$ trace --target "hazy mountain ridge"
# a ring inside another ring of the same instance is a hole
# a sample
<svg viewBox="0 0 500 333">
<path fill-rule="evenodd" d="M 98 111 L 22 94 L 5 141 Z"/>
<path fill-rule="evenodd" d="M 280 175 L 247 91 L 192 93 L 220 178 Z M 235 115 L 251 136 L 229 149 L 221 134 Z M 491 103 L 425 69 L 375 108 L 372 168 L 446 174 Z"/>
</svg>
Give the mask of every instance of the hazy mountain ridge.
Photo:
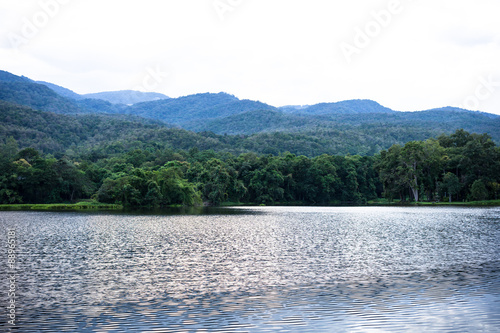
<svg viewBox="0 0 500 333">
<path fill-rule="evenodd" d="M 429 134 L 436 135 L 440 133 L 427 130 L 424 134 L 421 130 L 402 132 L 397 128 L 385 129 L 380 132 L 367 133 L 350 129 L 324 129 L 316 131 L 293 132 L 263 132 L 250 135 L 220 135 L 209 132 L 198 133 L 178 128 L 169 128 L 164 124 L 129 115 L 83 114 L 67 115 L 35 110 L 27 107 L 0 101 L 0 143 L 12 136 L 18 143 L 20 148 L 32 147 L 43 152 L 58 155 L 90 154 L 96 158 L 139 148 L 189 149 L 195 147 L 201 150 L 212 149 L 216 151 L 238 154 L 248 152 L 267 154 L 277 154 L 287 151 L 298 155 L 315 156 L 323 154 L 356 154 L 367 155 L 376 153 L 381 149 L 390 147 L 394 143 L 403 143 Z M 275 111 L 261 111 L 262 114 L 270 114 Z"/>
<path fill-rule="evenodd" d="M 253 110 L 265 109 L 276 110 L 276 108 L 260 102 L 247 100 L 240 100 L 234 96 L 223 92 L 215 94 L 211 93 L 203 93 L 165 100 L 150 102 L 139 103 L 126 109 L 125 113 L 153 119 L 157 119 L 172 124 L 180 125 L 194 121 L 220 118 L 234 115 Z"/>
<path fill-rule="evenodd" d="M 283 107 L 281 108 L 284 112 L 296 114 L 323 115 L 328 114 L 349 114 L 372 113 L 392 113 L 397 112 L 385 107 L 374 101 L 370 100 L 357 99 L 359 100 L 351 100 L 332 103 L 321 103 L 313 105 L 301 107 Z"/>
<path fill-rule="evenodd" d="M 109 102 L 113 104 L 122 104 L 129 105 L 144 102 L 171 98 L 163 94 L 154 92 L 145 92 L 130 90 L 113 91 L 84 94 L 79 94 L 71 90 L 53 83 L 42 81 L 35 81 L 23 76 L 18 76 L 8 72 L 0 70 L 0 82 L 15 83 L 28 83 L 44 85 L 52 90 L 59 95 L 68 99 L 77 101 L 85 99 L 97 99 Z"/>
<path fill-rule="evenodd" d="M 84 94 L 78 94 L 69 89 L 63 87 L 55 84 L 43 81 L 33 81 L 33 82 L 44 85 L 51 89 L 61 96 L 77 101 L 85 99 L 93 99 L 105 101 L 114 104 L 132 105 L 143 102 L 154 101 L 164 99 L 168 99 L 171 98 L 161 93 L 151 92 L 144 92 L 131 90 L 111 91 L 94 93 Z"/>
<path fill-rule="evenodd" d="M 35 83 L 41 84 L 46 86 L 55 92 L 63 97 L 65 97 L 74 100 L 80 100 L 85 98 L 83 96 L 78 94 L 71 90 L 55 84 L 43 81 L 32 81 Z"/>
<path fill-rule="evenodd" d="M 7 82 L 0 82 L 0 100 L 6 101 L 12 103 L 28 106 L 34 109 L 44 111 L 67 114 L 85 113 L 87 110 L 82 109 L 73 101 L 59 95 L 49 88 L 44 85 L 30 82 L 29 81 Z"/>
<path fill-rule="evenodd" d="M 22 76 L 18 76 L 13 74 L 6 71 L 0 70 L 0 82 L 33 82 L 33 81 L 26 77 Z"/>
<path fill-rule="evenodd" d="M 155 101 L 160 100 L 167 99 L 171 98 L 161 93 L 151 92 L 145 92 L 130 90 L 123 90 L 119 91 L 114 91 L 104 92 L 85 94 L 81 96 L 87 99 L 98 99 L 106 101 L 115 104 L 120 104 L 131 105 L 143 102 Z"/>
<path fill-rule="evenodd" d="M 46 83 L 42 84 L 0 70 L 0 100 L 7 101 L 11 110 L 13 104 L 24 105 L 32 109 L 70 115 L 93 114 L 107 116 L 101 119 L 114 119 L 110 123 L 116 124 L 116 119 L 127 119 L 142 124 L 155 124 L 157 130 L 169 124 L 196 132 L 207 132 L 200 138 L 190 140 L 206 147 L 216 147 L 220 149 L 231 149 L 224 140 L 229 140 L 232 145 L 241 145 L 235 150 L 273 153 L 288 150 L 309 155 L 326 152 L 331 153 L 372 154 L 395 143 L 403 144 L 412 140 L 422 140 L 445 133 L 449 134 L 460 128 L 477 133 L 489 133 L 496 142 L 500 142 L 500 116 L 450 107 L 414 112 L 393 111 L 371 100 L 357 100 L 301 106 L 286 106 L 278 108 L 258 101 L 243 100 L 226 93 L 205 93 L 138 103 L 131 106 L 113 103 L 100 99 L 73 99 L 59 95 L 56 90 L 70 97 L 72 90 Z M 105 142 L 119 137 L 112 133 L 113 129 L 108 123 L 108 135 L 96 141 Z M 19 128 L 23 135 L 34 130 L 32 123 L 26 122 L 25 127 Z M 144 130 L 146 137 L 157 137 L 141 126 L 133 131 L 137 134 Z M 9 119 L 3 119 L 3 126 L 9 127 Z M 224 137 L 225 134 L 243 136 L 239 138 Z M 54 142 L 61 142 L 60 138 L 54 133 Z M 119 131 L 124 125 L 119 125 L 115 131 Z M 60 146 L 67 147 L 66 142 Z M 212 137 L 209 132 L 216 133 Z M 25 110 L 23 115 L 30 113 Z M 188 136 L 185 132 L 181 137 Z"/>
<path fill-rule="evenodd" d="M 491 114 L 485 115 L 479 112 L 467 111 L 457 111 L 457 109 L 447 109 L 449 110 L 412 112 L 372 113 L 354 114 L 350 113 L 317 115 L 317 116 L 308 115 L 301 113 L 293 114 L 269 110 L 256 110 L 230 116 L 207 121 L 195 120 L 185 124 L 184 128 L 196 131 L 211 131 L 218 134 L 247 134 L 270 132 L 306 132 L 311 134 L 315 132 L 326 131 L 333 129 L 344 131 L 360 131 L 366 134 L 371 133 L 383 134 L 384 130 L 388 132 L 397 131 L 406 131 L 411 130 L 415 139 L 436 136 L 442 133 L 451 133 L 461 128 L 471 132 L 481 133 L 488 132 L 496 142 L 500 142 L 500 117 Z"/>
</svg>

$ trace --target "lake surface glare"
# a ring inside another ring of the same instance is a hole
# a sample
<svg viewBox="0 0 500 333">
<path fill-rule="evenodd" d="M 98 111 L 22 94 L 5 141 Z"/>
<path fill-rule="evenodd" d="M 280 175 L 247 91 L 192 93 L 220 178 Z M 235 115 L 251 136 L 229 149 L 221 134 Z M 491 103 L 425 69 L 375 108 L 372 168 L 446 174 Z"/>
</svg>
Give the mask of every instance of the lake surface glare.
<svg viewBox="0 0 500 333">
<path fill-rule="evenodd" d="M 247 207 L 187 211 L 175 214 L 153 213 L 0 212 L 1 241 L 0 266 L 0 331 L 25 332 L 363 332 L 409 331 L 446 332 L 500 332 L 500 208 L 348 207 Z M 15 228 L 17 245 L 16 294 L 17 326 L 7 324 L 7 228 Z"/>
</svg>

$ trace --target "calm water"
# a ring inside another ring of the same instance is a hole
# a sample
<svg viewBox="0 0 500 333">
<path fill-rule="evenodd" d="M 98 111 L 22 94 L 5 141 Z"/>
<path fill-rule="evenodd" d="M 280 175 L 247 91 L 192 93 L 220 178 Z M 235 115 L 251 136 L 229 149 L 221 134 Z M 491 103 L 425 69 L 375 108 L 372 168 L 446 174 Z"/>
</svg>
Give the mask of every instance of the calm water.
<svg viewBox="0 0 500 333">
<path fill-rule="evenodd" d="M 242 332 L 447 331 L 475 331 L 500 332 L 500 208 L 484 209 L 460 208 L 336 208 L 261 207 L 212 210 L 201 214 L 108 214 L 13 212 L 0 212 L 0 275 L 0 332 L 11 326 L 6 323 L 7 287 L 7 227 L 16 229 L 17 251 L 17 326 L 11 331 L 94 332 L 180 332 L 193 331 Z"/>
</svg>

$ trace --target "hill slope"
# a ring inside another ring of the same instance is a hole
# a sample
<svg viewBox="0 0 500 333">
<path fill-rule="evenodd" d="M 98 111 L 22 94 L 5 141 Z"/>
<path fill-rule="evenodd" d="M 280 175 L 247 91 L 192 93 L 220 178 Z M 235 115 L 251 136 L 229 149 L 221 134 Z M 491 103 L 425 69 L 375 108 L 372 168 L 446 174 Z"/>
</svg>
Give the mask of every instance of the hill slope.
<svg viewBox="0 0 500 333">
<path fill-rule="evenodd" d="M 45 85 L 36 83 L 27 78 L 0 71 L 0 100 L 4 101 L 1 108 L 3 129 L 1 133 L 0 140 L 12 135 L 24 145 L 35 144 L 48 153 L 70 149 L 93 149 L 92 145 L 108 145 L 117 140 L 132 144 L 135 140 L 143 145 L 160 145 L 171 144 L 172 148 L 201 147 L 238 153 L 250 151 L 266 153 L 278 153 L 286 151 L 312 156 L 323 153 L 338 154 L 373 154 L 396 143 L 401 144 L 414 140 L 423 140 L 462 128 L 470 132 L 490 134 L 496 142 L 500 143 L 500 116 L 450 107 L 418 112 L 399 112 L 388 109 L 375 102 L 367 100 L 357 100 L 300 107 L 293 106 L 278 108 L 256 101 L 242 100 L 225 93 L 214 94 L 210 93 L 191 95 L 183 97 L 138 103 L 131 106 L 111 103 L 100 99 L 84 99 L 76 100 L 63 97 Z M 76 116 L 61 117 L 49 116 L 32 109 Z M 74 125 L 82 126 L 89 135 L 74 137 L 72 133 L 81 133 Z M 55 89 L 69 96 L 72 92 L 64 88 L 53 85 Z M 196 132 L 168 128 L 165 122 Z M 53 125 L 44 125 L 50 120 L 43 120 L 39 117 L 49 117 Z M 95 114 L 84 116 L 76 114 Z"/>
<path fill-rule="evenodd" d="M 84 98 L 84 97 L 76 93 L 71 90 L 55 84 L 43 81 L 36 81 L 35 83 L 41 84 L 46 86 L 55 92 L 59 95 L 66 98 L 74 100 L 80 100 Z"/>
<path fill-rule="evenodd" d="M 11 136 L 18 141 L 20 148 L 32 147 L 45 153 L 59 154 L 64 153 L 72 154 L 107 149 L 106 153 L 119 152 L 141 147 L 171 147 L 177 149 L 187 149 L 196 146 L 202 149 L 215 149 L 220 150 L 231 147 L 220 141 L 213 135 L 205 136 L 181 129 L 169 128 L 163 124 L 141 118 L 121 115 L 102 115 L 94 114 L 66 115 L 34 110 L 30 108 L 0 101 L 0 142 Z"/>
<path fill-rule="evenodd" d="M 33 82 L 30 79 L 23 76 L 18 76 L 10 73 L 6 71 L 0 70 L 0 82 L 22 82 L 20 83 L 27 82 Z"/>
<path fill-rule="evenodd" d="M 216 94 L 210 93 L 203 93 L 172 99 L 141 103 L 132 106 L 125 110 L 125 113 L 153 119 L 161 120 L 171 124 L 175 124 L 179 125 L 193 121 L 204 119 L 214 119 L 229 116 L 251 110 L 265 109 L 272 110 L 276 108 L 260 102 L 245 100 L 240 100 L 233 96 L 225 93 L 220 93 Z"/>
<path fill-rule="evenodd" d="M 275 132 L 306 133 L 310 135 L 334 129 L 342 131 L 358 132 L 368 137 L 372 137 L 372 141 L 386 147 L 388 142 L 380 139 L 396 137 L 402 138 L 406 136 L 408 141 L 413 140 L 423 140 L 429 137 L 452 133 L 456 130 L 462 128 L 470 132 L 483 133 L 489 133 L 496 142 L 500 142 L 500 117 L 494 115 L 456 109 L 441 109 L 417 112 L 404 112 L 316 115 L 294 114 L 272 111 L 256 110 L 208 121 L 197 120 L 184 124 L 184 128 L 196 131 L 211 131 L 218 134 L 247 134 Z M 404 143 L 398 140 L 393 143 Z"/>
<path fill-rule="evenodd" d="M 86 112 L 78 106 L 72 101 L 59 95 L 49 88 L 44 85 L 30 82 L 0 82 L 0 100 L 30 107 L 38 110 L 66 114 L 70 114 Z"/>
<path fill-rule="evenodd" d="M 298 114 L 318 115 L 333 114 L 356 114 L 379 113 L 394 113 L 395 111 L 385 107 L 374 101 L 370 100 L 349 100 L 333 103 L 321 103 L 314 105 L 302 107 L 282 107 L 281 110 L 287 113 Z"/>
<path fill-rule="evenodd" d="M 121 104 L 130 105 L 143 102 L 154 101 L 158 100 L 169 99 L 169 97 L 163 94 L 151 92 L 144 92 L 129 90 L 124 90 L 122 91 L 115 91 L 94 93 L 81 95 L 83 98 L 90 99 L 98 99 L 103 100 L 109 102 L 113 104 Z"/>
</svg>

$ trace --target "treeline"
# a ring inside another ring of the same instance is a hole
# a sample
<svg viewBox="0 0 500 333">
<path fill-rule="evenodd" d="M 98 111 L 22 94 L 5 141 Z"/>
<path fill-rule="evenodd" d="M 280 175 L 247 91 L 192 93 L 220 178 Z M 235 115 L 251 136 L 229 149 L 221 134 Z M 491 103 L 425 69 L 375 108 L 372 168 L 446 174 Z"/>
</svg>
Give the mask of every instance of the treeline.
<svg viewBox="0 0 500 333">
<path fill-rule="evenodd" d="M 500 151 L 488 135 L 470 134 L 462 130 L 452 135 L 424 141 L 414 141 L 402 146 L 396 145 L 376 156 L 338 156 L 325 154 L 314 157 L 298 156 L 291 153 L 260 155 L 253 153 L 234 154 L 194 148 L 187 150 L 176 150 L 153 145 L 146 148 L 124 150 L 119 142 L 110 145 L 104 150 L 87 152 L 74 157 L 45 155 L 32 148 L 19 149 L 16 140 L 10 138 L 0 145 L 0 203 L 63 203 L 87 199 L 133 207 L 162 207 L 172 205 L 219 205 L 224 202 L 259 204 L 329 205 L 342 203 L 361 204 L 384 196 L 389 199 L 438 201 L 452 196 L 454 200 L 480 200 L 496 198 L 499 191 L 500 173 Z"/>
<path fill-rule="evenodd" d="M 211 150 L 200 151 L 196 148 L 176 151 L 167 149 L 153 150 L 142 150 L 138 149 L 92 161 L 89 156 L 73 160 L 63 157 L 57 159 L 50 155 L 44 157 L 33 148 L 18 149 L 15 140 L 11 138 L 0 147 L 0 203 L 49 203 L 70 202 L 91 198 L 103 203 L 118 203 L 127 206 L 159 207 L 177 204 L 190 205 L 205 203 L 217 205 L 227 201 L 260 204 L 290 203 L 305 204 L 363 203 L 376 198 L 383 192 L 377 171 L 373 168 L 376 157 L 344 156 L 323 155 L 313 158 L 286 153 L 278 156 L 248 153 L 237 156 L 227 153 L 218 153 Z"/>
<path fill-rule="evenodd" d="M 386 151 L 382 151 L 380 158 L 376 164 L 376 168 L 380 173 L 380 178 L 384 185 L 384 194 L 386 198 L 392 199 L 397 198 L 403 201 L 409 200 L 420 201 L 438 201 L 447 196 L 449 200 L 462 201 L 497 199 L 500 191 L 500 150 L 487 134 L 471 134 L 463 130 L 458 130 L 450 136 L 441 135 L 437 140 L 433 139 L 409 142 L 403 146 L 395 145 Z"/>
</svg>

